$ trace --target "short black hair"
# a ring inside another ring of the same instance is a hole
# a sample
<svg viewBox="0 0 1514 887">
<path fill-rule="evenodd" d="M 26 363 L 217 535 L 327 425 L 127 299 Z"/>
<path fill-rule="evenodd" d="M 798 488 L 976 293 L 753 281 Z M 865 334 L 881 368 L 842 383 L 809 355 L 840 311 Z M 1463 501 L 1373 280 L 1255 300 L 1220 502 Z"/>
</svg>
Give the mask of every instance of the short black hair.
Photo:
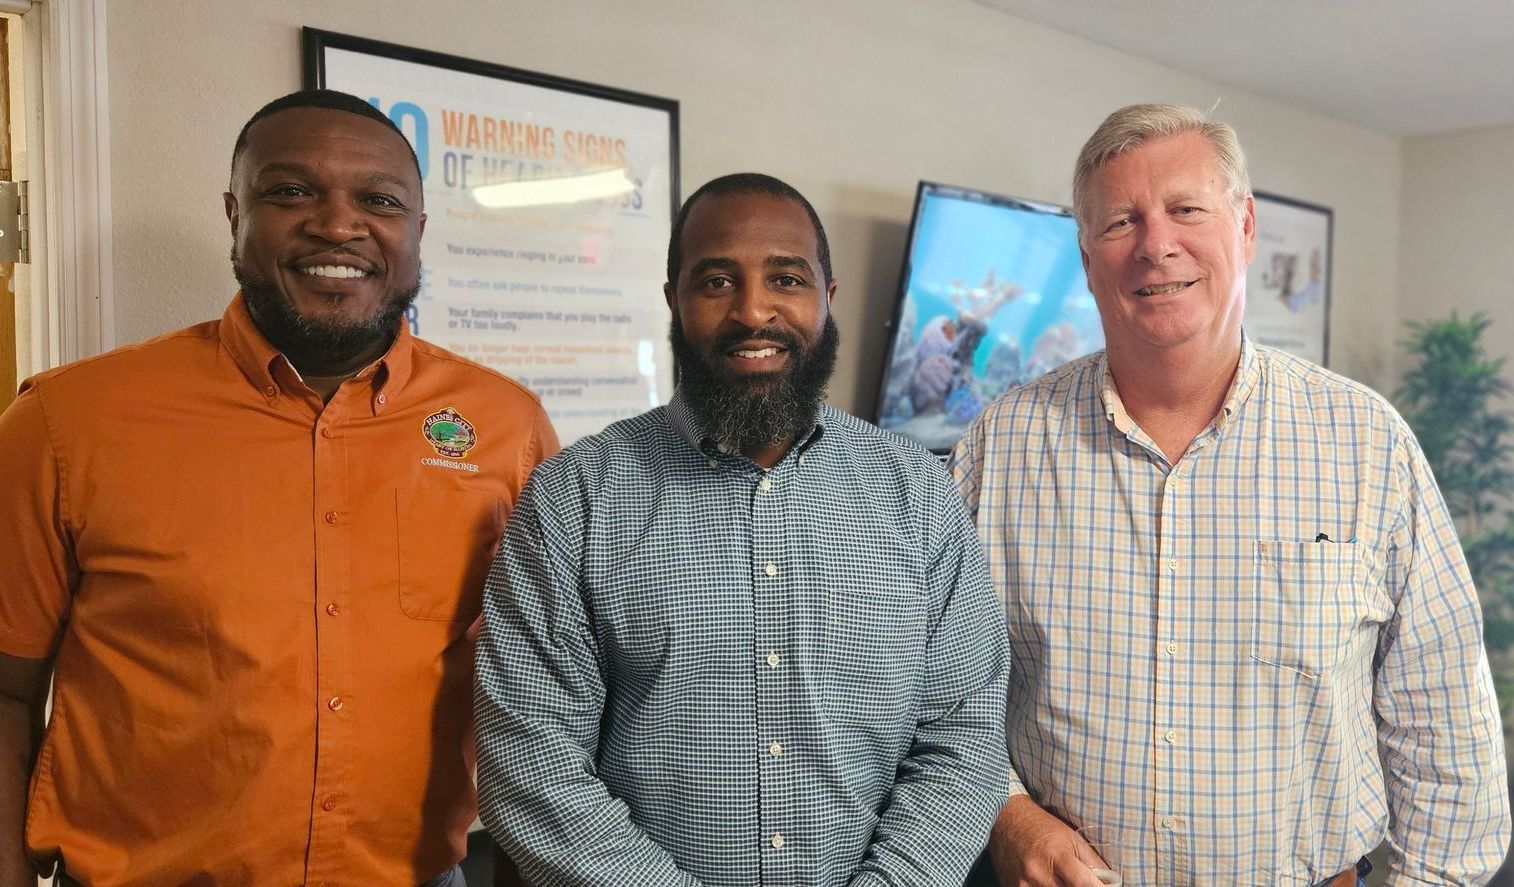
<svg viewBox="0 0 1514 887">
<path fill-rule="evenodd" d="M 808 200 L 793 187 L 774 177 L 759 173 L 746 172 L 725 175 L 709 181 L 694 192 L 683 204 L 673 223 L 667 257 L 667 282 L 676 286 L 682 259 L 682 239 L 686 221 L 694 205 L 703 197 L 745 194 L 762 194 L 795 201 L 803 207 L 811 221 L 816 235 L 818 259 L 827 285 L 833 281 L 830 253 L 826 233 L 817 213 Z"/>
<path fill-rule="evenodd" d="M 413 147 L 396 124 L 380 110 L 368 102 L 354 95 L 334 90 L 322 89 L 309 89 L 295 92 L 269 102 L 252 115 L 240 130 L 234 146 L 231 163 L 233 178 L 237 160 L 246 148 L 250 128 L 259 121 L 281 111 L 298 108 L 317 108 L 343 111 L 361 116 L 380 122 L 399 135 L 406 146 L 419 180 L 421 176 L 419 163 Z"/>
</svg>

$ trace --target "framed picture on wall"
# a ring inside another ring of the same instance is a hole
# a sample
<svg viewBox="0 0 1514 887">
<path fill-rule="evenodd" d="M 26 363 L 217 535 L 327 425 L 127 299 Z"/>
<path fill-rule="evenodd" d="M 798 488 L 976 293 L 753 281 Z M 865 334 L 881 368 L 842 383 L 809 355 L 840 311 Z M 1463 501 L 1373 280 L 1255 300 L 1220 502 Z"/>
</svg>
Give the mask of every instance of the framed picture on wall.
<svg viewBox="0 0 1514 887">
<path fill-rule="evenodd" d="M 1247 275 L 1247 299 L 1244 322 L 1248 336 L 1256 343 L 1272 346 L 1328 366 L 1328 347 L 1333 211 L 1328 208 L 1261 192 L 1254 192 L 1256 220 L 1256 253 Z"/>
<path fill-rule="evenodd" d="M 346 91 L 367 100 L 393 120 L 417 150 L 428 220 L 422 243 L 422 286 L 409 317 L 415 334 L 515 378 L 540 396 L 564 444 L 668 400 L 674 381 L 663 292 L 666 241 L 678 203 L 678 102 L 671 100 L 307 27 L 302 33 L 305 86 Z"/>
</svg>

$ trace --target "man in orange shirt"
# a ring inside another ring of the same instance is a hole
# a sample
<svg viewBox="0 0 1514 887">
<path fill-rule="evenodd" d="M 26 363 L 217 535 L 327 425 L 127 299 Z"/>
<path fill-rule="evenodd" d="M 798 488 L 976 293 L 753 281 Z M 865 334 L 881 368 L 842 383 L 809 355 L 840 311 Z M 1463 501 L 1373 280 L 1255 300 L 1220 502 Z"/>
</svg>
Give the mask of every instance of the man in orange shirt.
<svg viewBox="0 0 1514 887">
<path fill-rule="evenodd" d="M 312 90 L 282 98 L 256 113 L 237 141 L 227 206 L 239 292 L 221 319 L 40 374 L 0 419 L 0 767 L 0 887 L 18 887 L 59 864 L 65 881 L 91 885 L 252 884 L 462 884 L 457 868 L 475 810 L 471 708 L 472 648 L 485 572 L 510 506 L 533 466 L 558 447 L 537 398 L 507 378 L 412 337 L 403 316 L 418 290 L 423 191 L 414 153 L 388 118 L 354 96 Z M 54 712 L 43 739 L 41 711 L 49 673 L 54 679 Z"/>
</svg>

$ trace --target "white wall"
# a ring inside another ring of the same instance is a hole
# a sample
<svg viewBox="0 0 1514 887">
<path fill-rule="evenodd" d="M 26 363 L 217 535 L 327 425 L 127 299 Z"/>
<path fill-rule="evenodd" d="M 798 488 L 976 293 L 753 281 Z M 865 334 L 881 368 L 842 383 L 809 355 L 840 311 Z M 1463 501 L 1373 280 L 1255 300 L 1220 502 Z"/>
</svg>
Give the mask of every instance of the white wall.
<svg viewBox="0 0 1514 887">
<path fill-rule="evenodd" d="M 1070 168 L 1077 149 L 1105 114 L 1126 102 L 1167 101 L 1206 107 L 1220 101 L 1217 116 L 1238 127 L 1259 188 L 1336 208 L 1332 366 L 1373 385 L 1385 384 L 1393 363 L 1401 142 L 1005 16 L 965 0 L 770 0 L 761 4 L 715 0 L 498 2 L 365 0 L 320 4 L 281 0 L 141 0 L 110 6 L 111 149 L 118 341 L 131 341 L 219 314 L 233 286 L 226 259 L 229 245 L 221 204 L 231 143 L 241 124 L 262 103 L 299 86 L 298 27 L 308 25 L 675 98 L 681 102 L 684 193 L 717 174 L 752 168 L 786 178 L 813 200 L 832 236 L 843 347 L 831 401 L 845 408 L 870 411 L 916 182 L 923 178 L 1064 203 L 1070 200 Z"/>
<path fill-rule="evenodd" d="M 1444 317 L 1454 307 L 1464 316 L 1484 310 L 1493 320 L 1483 339 L 1492 353 L 1507 358 L 1505 377 L 1514 379 L 1514 175 L 1514 126 L 1507 126 L 1405 140 L 1399 260 L 1398 312 L 1402 320 Z M 1398 371 L 1404 370 L 1404 358 L 1399 358 Z"/>
</svg>

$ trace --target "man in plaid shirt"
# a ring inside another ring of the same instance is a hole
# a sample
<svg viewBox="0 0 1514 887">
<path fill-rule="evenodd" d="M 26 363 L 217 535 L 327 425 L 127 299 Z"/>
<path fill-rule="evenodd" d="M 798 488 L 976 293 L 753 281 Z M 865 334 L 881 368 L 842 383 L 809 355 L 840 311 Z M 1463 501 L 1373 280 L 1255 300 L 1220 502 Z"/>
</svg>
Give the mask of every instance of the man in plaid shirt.
<svg viewBox="0 0 1514 887">
<path fill-rule="evenodd" d="M 1012 659 L 1006 730 L 1013 769 L 1011 795 L 989 843 L 997 884 L 1095 886 L 1093 849 L 1072 830 L 1090 825 L 1119 833 L 1100 850 L 1128 885 L 1355 885 L 1364 855 L 1388 838 L 1389 885 L 1484 883 L 1504 857 L 1510 829 L 1502 735 L 1481 633 L 1480 609 L 1447 511 L 1409 427 L 1379 395 L 1303 360 L 1250 342 L 1242 331 L 1246 270 L 1255 250 L 1254 205 L 1235 132 L 1187 108 L 1140 104 L 1113 113 L 1084 145 L 1074 177 L 1074 207 L 1089 285 L 1098 305 L 1108 347 L 1007 394 L 985 411 L 957 448 L 952 464 L 1003 595 Z"/>
<path fill-rule="evenodd" d="M 480 816 L 535 887 L 692 885 L 959 886 L 1005 797 L 1009 770 L 1002 735 L 1007 647 L 976 534 L 945 471 L 925 450 L 821 403 L 838 339 L 829 310 L 835 288 L 824 231 L 808 202 L 789 186 L 767 176 L 738 173 L 696 190 L 674 224 L 665 286 L 681 380 L 672 402 L 578 442 L 534 473 L 514 512 L 486 589 L 484 624 L 476 647 Z"/>
</svg>

